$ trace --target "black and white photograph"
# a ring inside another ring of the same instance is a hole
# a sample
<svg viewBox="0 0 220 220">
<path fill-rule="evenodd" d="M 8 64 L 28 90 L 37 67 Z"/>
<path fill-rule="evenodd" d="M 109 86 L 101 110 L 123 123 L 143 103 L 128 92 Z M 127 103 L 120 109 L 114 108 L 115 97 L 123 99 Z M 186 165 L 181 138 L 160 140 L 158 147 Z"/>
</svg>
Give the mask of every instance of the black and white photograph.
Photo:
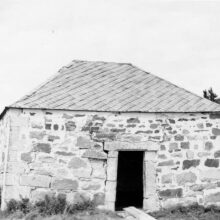
<svg viewBox="0 0 220 220">
<path fill-rule="evenodd" d="M 220 0 L 0 0 L 0 219 L 5 220 L 201 220 L 220 220 Z"/>
</svg>

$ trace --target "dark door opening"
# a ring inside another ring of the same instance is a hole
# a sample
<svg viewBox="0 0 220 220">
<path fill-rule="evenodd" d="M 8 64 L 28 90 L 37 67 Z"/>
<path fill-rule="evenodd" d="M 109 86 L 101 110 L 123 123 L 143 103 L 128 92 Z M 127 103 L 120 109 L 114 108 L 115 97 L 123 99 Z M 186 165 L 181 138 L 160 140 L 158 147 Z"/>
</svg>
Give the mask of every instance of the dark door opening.
<svg viewBox="0 0 220 220">
<path fill-rule="evenodd" d="M 134 206 L 138 208 L 142 208 L 143 206 L 143 152 L 141 151 L 121 151 L 119 152 L 118 161 L 117 181 L 116 200 L 115 209 L 117 210 L 121 210 L 125 207 L 132 206 Z"/>
</svg>

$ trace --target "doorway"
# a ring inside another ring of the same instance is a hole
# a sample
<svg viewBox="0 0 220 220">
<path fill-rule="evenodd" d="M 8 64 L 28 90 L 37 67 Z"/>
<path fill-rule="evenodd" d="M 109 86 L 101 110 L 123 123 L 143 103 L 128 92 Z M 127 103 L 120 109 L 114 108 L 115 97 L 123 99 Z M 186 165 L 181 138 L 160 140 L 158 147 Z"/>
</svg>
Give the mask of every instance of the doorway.
<svg viewBox="0 0 220 220">
<path fill-rule="evenodd" d="M 125 207 L 132 206 L 134 206 L 138 208 L 143 208 L 143 152 L 141 151 L 120 151 L 118 157 L 118 162 L 117 181 L 116 198 L 115 209 L 117 210 L 121 210 Z"/>
</svg>

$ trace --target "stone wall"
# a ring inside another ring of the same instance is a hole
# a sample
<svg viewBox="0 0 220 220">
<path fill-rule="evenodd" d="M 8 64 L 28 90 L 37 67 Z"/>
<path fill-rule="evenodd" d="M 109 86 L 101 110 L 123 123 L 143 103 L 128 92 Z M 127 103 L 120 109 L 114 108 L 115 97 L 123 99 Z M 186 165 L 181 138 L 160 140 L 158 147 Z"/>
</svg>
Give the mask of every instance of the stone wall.
<svg viewBox="0 0 220 220">
<path fill-rule="evenodd" d="M 10 118 L 11 122 L 8 160 L 4 201 L 7 201 L 12 198 L 19 199 L 20 195 L 36 200 L 47 194 L 66 193 L 68 201 L 75 202 L 92 199 L 98 204 L 104 204 L 108 207 L 114 209 L 117 172 L 117 151 L 124 150 L 145 150 L 144 164 L 145 168 L 144 197 L 144 208 L 153 210 L 180 204 L 190 204 L 196 202 L 206 205 L 220 203 L 220 170 L 219 166 L 220 150 L 220 116 L 211 114 L 147 114 L 124 113 L 120 114 L 64 111 L 22 110 L 10 109 L 7 114 Z"/>
</svg>

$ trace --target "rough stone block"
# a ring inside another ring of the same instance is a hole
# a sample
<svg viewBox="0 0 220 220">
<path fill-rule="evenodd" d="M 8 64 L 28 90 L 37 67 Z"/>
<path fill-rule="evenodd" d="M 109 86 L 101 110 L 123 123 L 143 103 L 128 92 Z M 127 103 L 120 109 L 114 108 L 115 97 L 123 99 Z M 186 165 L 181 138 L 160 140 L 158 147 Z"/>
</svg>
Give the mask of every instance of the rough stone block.
<svg viewBox="0 0 220 220">
<path fill-rule="evenodd" d="M 209 151 L 213 149 L 213 143 L 209 141 L 205 143 L 205 150 Z"/>
<path fill-rule="evenodd" d="M 78 189 L 78 185 L 79 185 L 77 180 L 67 179 L 54 179 L 52 182 L 51 188 L 59 190 L 74 190 L 74 191 Z"/>
<path fill-rule="evenodd" d="M 200 170 L 200 179 L 203 181 L 207 181 L 220 180 L 220 169 L 216 169 L 210 168 L 212 169 L 204 170 Z"/>
<path fill-rule="evenodd" d="M 219 136 L 220 134 L 220 129 L 216 128 L 213 128 L 212 130 L 212 134 L 216 136 Z"/>
<path fill-rule="evenodd" d="M 29 135 L 29 136 L 31 139 L 35 139 L 42 140 L 46 134 L 46 132 L 44 131 L 31 131 Z"/>
<path fill-rule="evenodd" d="M 215 167 L 215 168 L 219 167 L 219 159 L 206 159 L 205 164 L 205 166 L 210 167 Z"/>
<path fill-rule="evenodd" d="M 147 198 L 156 193 L 156 165 L 155 163 L 150 161 L 146 161 L 145 163 L 144 161 L 144 196 Z"/>
<path fill-rule="evenodd" d="M 76 146 L 77 146 L 81 149 L 88 149 L 92 147 L 94 143 L 93 142 L 90 138 L 91 137 L 83 136 L 79 136 L 77 139 L 77 141 Z"/>
<path fill-rule="evenodd" d="M 172 143 L 170 143 L 169 146 L 169 152 L 170 152 L 174 151 L 178 149 L 178 143 L 174 142 Z"/>
<path fill-rule="evenodd" d="M 39 152 L 50 153 L 51 151 L 51 147 L 49 143 L 37 143 L 34 147 L 34 151 Z"/>
<path fill-rule="evenodd" d="M 86 183 L 85 183 L 80 187 L 84 190 L 86 190 L 91 191 L 89 190 L 95 191 L 100 190 L 102 186 L 102 183 L 96 182 L 88 182 Z"/>
<path fill-rule="evenodd" d="M 206 203 L 211 204 L 220 203 L 220 192 L 216 192 L 205 196 L 205 203 L 208 204 Z"/>
<path fill-rule="evenodd" d="M 107 154 L 104 152 L 97 151 L 93 150 L 87 150 L 82 156 L 83 158 L 98 159 L 104 160 L 107 159 Z"/>
<path fill-rule="evenodd" d="M 194 152 L 190 150 L 189 149 L 186 153 L 186 155 L 187 159 L 192 160 L 194 157 Z"/>
<path fill-rule="evenodd" d="M 92 177 L 95 178 L 100 179 L 104 179 L 108 178 L 106 176 L 106 171 L 105 162 L 104 164 L 103 160 L 91 160 L 90 163 L 91 161 L 92 171 Z"/>
<path fill-rule="evenodd" d="M 182 149 L 189 149 L 190 147 L 190 142 L 181 142 L 181 144 L 180 144 Z"/>
<path fill-rule="evenodd" d="M 196 179 L 197 181 L 197 175 L 196 177 L 195 173 L 191 172 L 184 172 L 180 174 L 177 174 L 176 176 L 176 180 L 178 185 L 185 185 L 187 183 L 195 183 Z"/>
<path fill-rule="evenodd" d="M 166 198 L 164 199 L 171 198 L 178 198 L 182 197 L 183 193 L 182 190 L 183 192 L 182 188 L 178 188 L 176 189 L 168 189 L 160 191 L 159 192 L 159 196 L 162 198 Z"/>
<path fill-rule="evenodd" d="M 117 179 L 117 173 L 118 159 L 116 158 L 108 158 L 107 163 L 107 180 L 112 181 L 116 181 Z"/>
<path fill-rule="evenodd" d="M 159 201 L 157 197 L 157 195 L 153 195 L 155 196 L 152 196 L 148 198 L 144 198 L 143 204 L 143 208 L 144 210 L 157 211 L 160 209 Z"/>
<path fill-rule="evenodd" d="M 219 150 L 215 152 L 214 155 L 215 158 L 220 158 L 220 150 Z"/>
<path fill-rule="evenodd" d="M 118 151 L 109 151 L 107 155 L 109 159 L 110 158 L 118 158 Z"/>
<path fill-rule="evenodd" d="M 27 162 L 27 163 L 31 163 L 33 159 L 32 154 L 33 153 L 30 152 L 26 153 L 22 153 L 21 156 L 21 160 Z"/>
<path fill-rule="evenodd" d="M 156 162 L 156 157 L 157 155 L 155 151 L 145 151 L 144 154 L 144 160 L 145 162 L 149 161 Z"/>
<path fill-rule="evenodd" d="M 117 185 L 116 181 L 106 181 L 105 192 L 107 202 L 108 201 L 115 201 L 116 197 L 116 185 Z"/>
<path fill-rule="evenodd" d="M 18 185 L 19 181 L 19 175 L 16 174 L 6 173 L 6 180 L 5 184 L 8 186 L 14 186 Z"/>
<path fill-rule="evenodd" d="M 50 184 L 51 180 L 51 177 L 42 175 L 24 175 L 20 176 L 20 185 L 25 186 L 42 187 L 48 188 Z"/>
<path fill-rule="evenodd" d="M 23 198 L 30 198 L 30 193 L 31 189 L 30 187 L 22 186 L 6 186 L 5 190 L 5 195 L 4 199 L 5 201 L 9 201 L 11 199 L 20 200 L 22 195 Z"/>
<path fill-rule="evenodd" d="M 166 174 L 161 177 L 161 180 L 162 184 L 171 184 L 172 183 L 173 175 L 172 173 L 168 173 L 170 174 Z"/>
<path fill-rule="evenodd" d="M 71 121 L 69 121 L 65 123 L 66 132 L 67 131 L 74 131 L 76 127 L 76 126 L 75 122 Z"/>
<path fill-rule="evenodd" d="M 171 166 L 175 165 L 175 164 L 173 160 L 167 160 L 169 161 L 165 161 L 158 163 L 158 166 Z"/>
<path fill-rule="evenodd" d="M 183 163 L 183 170 L 188 169 L 192 167 L 196 167 L 200 164 L 200 160 L 184 160 Z"/>
<path fill-rule="evenodd" d="M 184 140 L 184 136 L 179 134 L 174 137 L 175 139 L 175 141 L 183 141 Z"/>
<path fill-rule="evenodd" d="M 93 200 L 93 202 L 96 206 L 100 205 L 104 205 L 105 201 L 105 194 L 101 192 L 94 194 L 93 198 L 92 202 Z"/>
<path fill-rule="evenodd" d="M 85 161 L 78 157 L 73 157 L 69 163 L 68 166 L 70 168 L 77 169 L 82 168 L 86 168 L 87 167 L 87 163 Z"/>
<path fill-rule="evenodd" d="M 154 151 L 158 151 L 159 149 L 159 143 L 157 143 L 153 141 L 148 141 L 135 143 L 119 141 L 116 141 L 112 142 L 106 142 L 104 148 L 104 149 L 109 151 L 114 150 L 139 150 Z"/>
</svg>

